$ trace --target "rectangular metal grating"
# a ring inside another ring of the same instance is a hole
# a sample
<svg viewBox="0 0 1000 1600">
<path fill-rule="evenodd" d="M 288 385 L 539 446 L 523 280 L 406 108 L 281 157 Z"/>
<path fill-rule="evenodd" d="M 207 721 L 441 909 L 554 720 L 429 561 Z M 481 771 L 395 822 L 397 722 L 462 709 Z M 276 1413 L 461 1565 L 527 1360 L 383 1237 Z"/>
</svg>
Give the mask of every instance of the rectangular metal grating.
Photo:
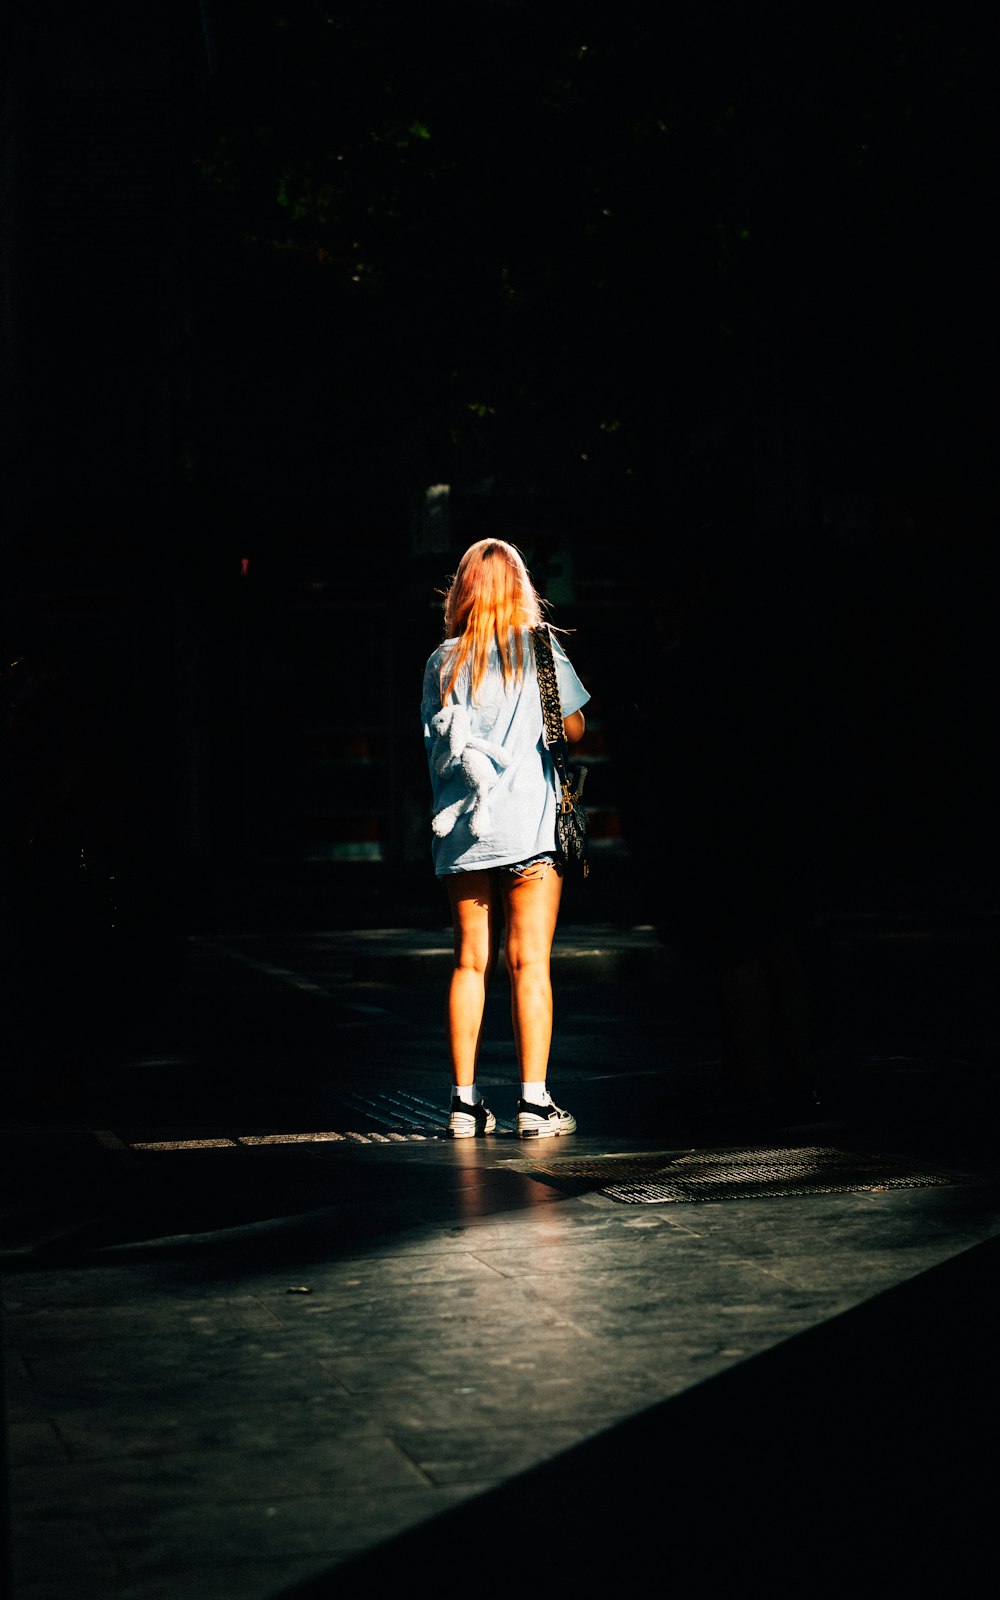
<svg viewBox="0 0 1000 1600">
<path fill-rule="evenodd" d="M 847 1152 L 827 1147 L 728 1149 L 679 1153 L 663 1152 L 637 1157 L 597 1157 L 587 1160 L 557 1157 L 546 1166 L 533 1169 L 534 1176 L 575 1193 L 596 1191 L 624 1204 L 652 1204 L 757 1199 L 812 1194 L 871 1191 L 969 1184 L 983 1181 L 970 1174 L 954 1172 L 890 1155 Z"/>
</svg>

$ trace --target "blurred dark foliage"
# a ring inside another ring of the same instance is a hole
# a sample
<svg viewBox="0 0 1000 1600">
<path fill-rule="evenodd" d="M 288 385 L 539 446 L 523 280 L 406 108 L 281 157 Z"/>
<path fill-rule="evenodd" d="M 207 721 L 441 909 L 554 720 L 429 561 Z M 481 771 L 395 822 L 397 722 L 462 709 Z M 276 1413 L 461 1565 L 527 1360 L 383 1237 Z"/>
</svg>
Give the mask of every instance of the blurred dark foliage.
<svg viewBox="0 0 1000 1600">
<path fill-rule="evenodd" d="M 987 288 L 979 265 L 982 204 L 993 183 L 984 43 L 975 13 L 937 6 L 788 7 L 484 3 L 414 5 L 213 0 L 206 8 L 204 118 L 192 142 L 198 187 L 203 355 L 224 389 L 203 388 L 204 458 L 223 469 L 225 440 L 261 438 L 291 487 L 338 461 L 415 484 L 499 473 L 522 484 L 555 482 L 587 504 L 630 500 L 677 509 L 709 497 L 730 517 L 747 493 L 746 435 L 758 411 L 775 403 L 800 415 L 821 473 L 856 484 L 971 471 L 987 440 L 967 368 Z"/>
</svg>

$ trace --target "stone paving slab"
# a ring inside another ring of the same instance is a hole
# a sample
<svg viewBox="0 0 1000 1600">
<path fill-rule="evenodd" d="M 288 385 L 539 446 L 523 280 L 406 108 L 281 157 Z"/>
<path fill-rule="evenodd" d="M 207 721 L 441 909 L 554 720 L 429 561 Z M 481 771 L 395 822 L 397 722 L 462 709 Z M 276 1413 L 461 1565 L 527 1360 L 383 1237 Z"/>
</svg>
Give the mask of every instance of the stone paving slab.
<svg viewBox="0 0 1000 1600">
<path fill-rule="evenodd" d="M 72 1596 L 89 1579 L 124 1594 L 178 1594 L 230 1564 L 241 1571 L 248 1541 L 273 1575 L 284 1561 L 331 1571 L 459 1504 L 474 1503 L 541 1464 L 788 1343 L 1000 1232 L 1000 1198 L 986 1190 L 954 1207 L 953 1196 L 936 1190 L 730 1203 L 637 1213 L 592 1195 L 470 1216 L 453 1210 L 450 1226 L 426 1222 L 351 1257 L 296 1259 L 292 1273 L 242 1260 L 238 1283 L 204 1282 L 198 1240 L 154 1269 L 143 1255 L 133 1269 L 124 1251 L 67 1274 L 36 1268 L 5 1280 L 5 1322 L 10 1352 L 24 1364 L 10 1417 L 17 1594 L 38 1595 L 45 1580 Z M 363 1160 L 377 1174 L 389 1174 L 401 1152 L 376 1147 Z M 402 1160 L 408 1183 L 416 1186 L 434 1163 Z M 50 1428 L 63 1459 L 38 1444 Z M 53 1528 L 67 1533 L 52 1557 Z"/>
<path fill-rule="evenodd" d="M 180 1064 L 162 1040 L 91 1088 L 108 1119 L 5 1129 L 4 1359 L 15 1600 L 213 1600 L 349 1593 L 438 1571 L 443 1547 L 465 1568 L 542 1507 L 568 1530 L 558 1580 L 584 1590 L 621 1579 L 621 1529 L 630 1529 L 630 1564 L 664 1557 L 734 1582 L 722 1550 L 759 1550 L 778 1594 L 790 1555 L 811 1561 L 810 1592 L 823 1593 L 821 1559 L 796 1522 L 806 1515 L 840 1548 L 854 1513 L 873 1539 L 878 1496 L 898 1543 L 905 1490 L 940 1536 L 950 1492 L 943 1457 L 966 1501 L 949 1512 L 967 1537 L 980 1486 L 961 1454 L 995 1424 L 982 1297 L 1000 1228 L 1000 1186 L 982 1099 L 955 1090 L 986 1080 L 946 1070 L 905 1075 L 860 1049 L 864 1095 L 847 1069 L 845 1146 L 967 1163 L 972 1184 L 643 1206 L 620 1205 L 594 1184 L 566 1190 L 550 1180 L 559 1152 L 532 1152 L 510 1136 L 458 1145 L 425 1133 L 413 1140 L 239 1146 L 239 1134 L 323 1130 L 368 1105 L 367 1134 L 377 1135 L 383 1090 L 440 1103 L 440 998 L 431 987 L 342 978 L 326 997 L 315 992 L 329 940 L 254 940 L 252 962 L 211 951 L 205 969 L 251 1017 L 216 1060 L 225 1027 L 198 1032 L 199 1006 L 178 1016 Z M 712 1146 L 727 1123 L 711 1114 L 713 1035 L 690 1011 L 640 1004 L 641 982 L 576 982 L 559 1078 L 584 1130 L 571 1147 L 584 1160 Z M 259 1021 L 267 1041 L 286 1040 L 288 1064 L 241 1080 L 242 1046 Z M 224 1136 L 224 1148 L 137 1151 L 129 1138 L 172 1128 Z M 512 1094 L 501 1041 L 489 1057 L 499 1096 Z M 817 1517 L 804 1492 L 810 1479 L 827 1501 Z M 331 1068 L 295 1074 L 335 1050 Z"/>
</svg>

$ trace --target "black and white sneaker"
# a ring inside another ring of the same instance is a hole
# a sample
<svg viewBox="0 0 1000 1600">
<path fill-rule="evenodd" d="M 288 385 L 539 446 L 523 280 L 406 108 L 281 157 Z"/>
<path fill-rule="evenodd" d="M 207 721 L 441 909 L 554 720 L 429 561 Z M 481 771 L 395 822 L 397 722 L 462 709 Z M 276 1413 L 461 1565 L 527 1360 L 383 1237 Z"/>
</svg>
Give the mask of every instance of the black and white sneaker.
<svg viewBox="0 0 1000 1600">
<path fill-rule="evenodd" d="M 577 1124 L 572 1114 L 558 1107 L 554 1103 L 538 1106 L 519 1099 L 517 1105 L 517 1134 L 519 1138 L 551 1137 L 576 1132 Z"/>
<path fill-rule="evenodd" d="M 493 1133 L 496 1129 L 496 1117 L 482 1101 L 473 1106 L 468 1105 L 457 1097 L 452 1097 L 446 1133 L 449 1138 L 468 1138 Z"/>
</svg>

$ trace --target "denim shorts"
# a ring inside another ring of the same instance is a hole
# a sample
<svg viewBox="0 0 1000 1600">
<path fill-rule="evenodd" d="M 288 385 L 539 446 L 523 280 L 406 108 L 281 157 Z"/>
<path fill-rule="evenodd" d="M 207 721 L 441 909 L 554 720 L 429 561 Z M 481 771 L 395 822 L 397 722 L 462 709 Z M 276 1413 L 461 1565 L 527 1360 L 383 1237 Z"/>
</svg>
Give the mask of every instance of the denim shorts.
<svg viewBox="0 0 1000 1600">
<path fill-rule="evenodd" d="M 554 851 L 546 851 L 535 855 L 522 862 L 508 865 L 497 870 L 504 870 L 516 877 L 525 875 L 530 868 L 536 866 L 555 866 L 558 871 L 559 865 L 558 859 Z"/>
</svg>

